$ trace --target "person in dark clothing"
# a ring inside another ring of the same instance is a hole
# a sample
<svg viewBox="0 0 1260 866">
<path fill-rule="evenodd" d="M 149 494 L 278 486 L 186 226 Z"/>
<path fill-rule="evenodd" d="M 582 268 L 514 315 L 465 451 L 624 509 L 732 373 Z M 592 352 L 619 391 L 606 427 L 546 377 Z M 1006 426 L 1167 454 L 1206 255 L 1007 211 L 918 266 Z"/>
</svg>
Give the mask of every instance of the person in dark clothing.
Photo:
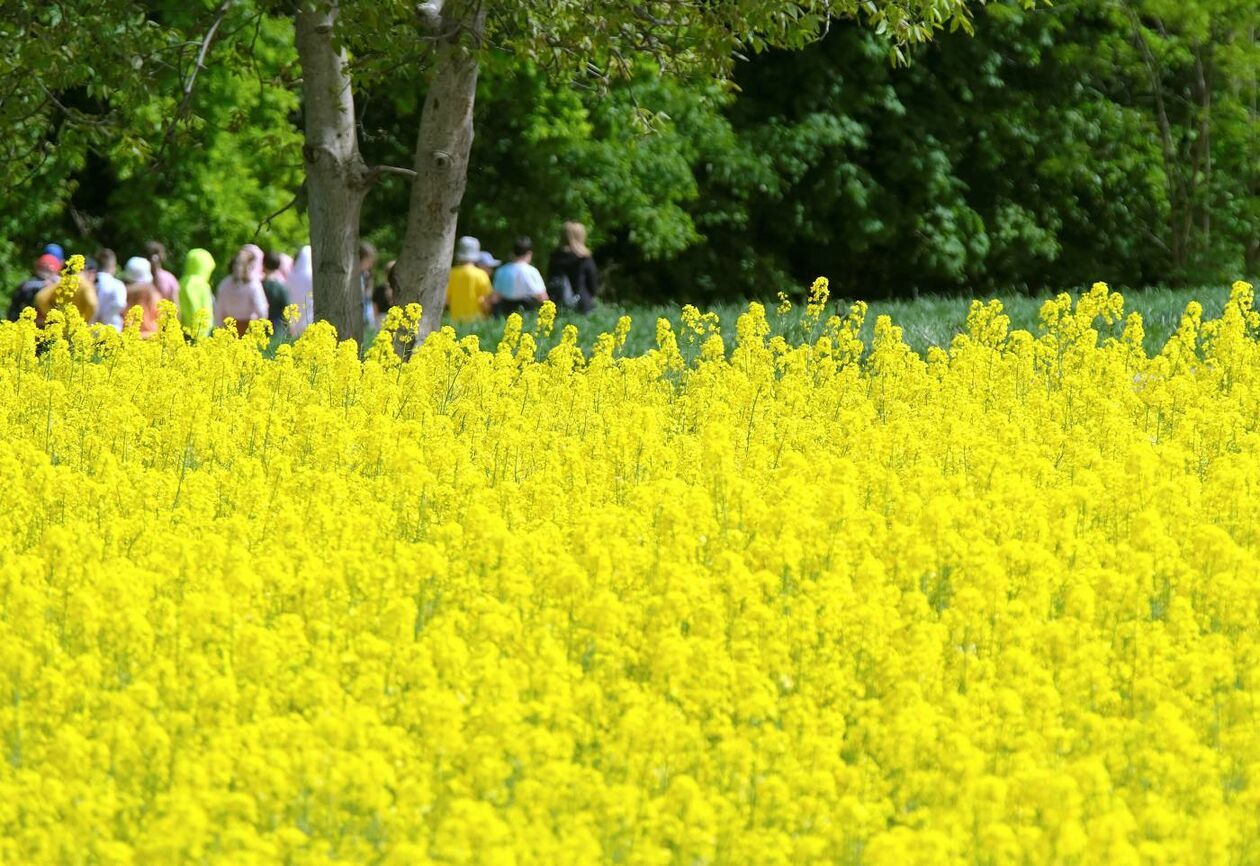
<svg viewBox="0 0 1260 866">
<path fill-rule="evenodd" d="M 264 272 L 263 289 L 268 303 L 268 318 L 272 323 L 274 333 L 283 334 L 285 326 L 283 313 L 289 302 L 288 290 L 283 272 L 283 263 L 281 255 L 277 252 L 267 252 L 264 257 Z"/>
<path fill-rule="evenodd" d="M 35 263 L 32 276 L 17 287 L 11 298 L 6 317 L 12 321 L 17 321 L 21 316 L 23 310 L 28 307 L 35 307 L 35 298 L 47 286 L 57 283 L 62 263 L 53 254 L 45 253 Z"/>
<path fill-rule="evenodd" d="M 383 323 L 390 308 L 394 306 L 394 291 L 392 281 L 392 275 L 397 262 L 391 260 L 385 267 L 385 281 L 375 286 L 372 291 L 372 301 L 377 323 Z"/>
<path fill-rule="evenodd" d="M 551 254 L 548 269 L 548 296 L 559 305 L 585 313 L 590 312 L 595 306 L 598 293 L 598 272 L 590 251 L 586 244 L 587 231 L 583 224 L 571 221 L 564 224 L 560 246 Z"/>
</svg>

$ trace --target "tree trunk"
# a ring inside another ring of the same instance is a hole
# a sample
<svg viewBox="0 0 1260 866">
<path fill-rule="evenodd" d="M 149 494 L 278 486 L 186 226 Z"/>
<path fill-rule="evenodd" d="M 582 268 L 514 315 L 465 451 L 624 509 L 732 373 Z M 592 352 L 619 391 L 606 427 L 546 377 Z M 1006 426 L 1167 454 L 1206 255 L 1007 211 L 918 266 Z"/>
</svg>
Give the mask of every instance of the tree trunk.
<svg viewBox="0 0 1260 866">
<path fill-rule="evenodd" d="M 479 3 L 468 19 L 452 21 L 449 16 L 442 16 L 441 31 L 447 34 L 437 46 L 435 74 L 423 105 L 415 158 L 416 177 L 413 183 L 405 239 L 392 276 L 398 303 L 420 302 L 424 311 L 419 333 L 422 339 L 440 326 L 453 252 L 459 209 L 465 191 L 473 134 L 473 114 L 479 68 L 477 53 L 484 24 L 484 8 Z M 472 45 L 461 44 L 460 35 L 470 36 Z"/>
<path fill-rule="evenodd" d="M 338 0 L 327 0 L 314 9 L 301 8 L 295 19 L 296 42 L 302 68 L 305 127 L 304 159 L 306 171 L 313 264 L 314 318 L 334 324 L 340 337 L 363 341 L 364 308 L 357 253 L 361 208 L 368 185 L 368 172 L 357 145 L 353 96 L 345 51 L 334 46 L 334 28 L 338 12 Z"/>
</svg>

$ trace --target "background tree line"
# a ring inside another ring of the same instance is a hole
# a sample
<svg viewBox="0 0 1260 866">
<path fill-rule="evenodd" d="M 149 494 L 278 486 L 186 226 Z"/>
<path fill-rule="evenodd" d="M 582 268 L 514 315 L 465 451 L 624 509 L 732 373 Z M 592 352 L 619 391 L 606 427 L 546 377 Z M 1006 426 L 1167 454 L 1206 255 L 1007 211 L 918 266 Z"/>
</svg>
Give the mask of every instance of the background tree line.
<svg viewBox="0 0 1260 866">
<path fill-rule="evenodd" d="M 862 22 L 831 21 L 824 37 L 796 51 L 767 49 L 735 64 L 731 90 L 711 76 L 666 74 L 650 59 L 630 57 L 620 76 L 559 86 L 539 51 L 486 50 L 477 86 L 476 129 L 458 227 L 501 251 L 522 231 L 547 244 L 567 217 L 587 221 L 613 291 L 623 300 L 702 300 L 769 295 L 827 273 L 843 293 L 855 296 L 1072 287 L 1103 278 L 1122 285 L 1224 281 L 1256 273 L 1260 250 L 1260 123 L 1257 112 L 1257 8 L 1248 0 L 1077 0 L 1029 11 L 1017 3 L 993 3 L 978 11 L 974 36 L 942 32 L 905 67 L 888 63 L 888 38 Z M 155 235 L 177 252 L 203 245 L 222 260 L 259 230 L 262 245 L 292 248 L 307 241 L 301 76 L 291 17 L 251 3 L 197 5 L 171 1 L 142 16 L 56 22 L 48 10 L 5 16 L 0 39 L 4 76 L 39 69 L 42 88 L 0 96 L 0 117 L 9 129 L 0 208 L 0 267 L 7 285 L 15 284 L 43 241 L 64 239 L 130 250 Z M 364 47 L 350 58 L 356 77 L 355 128 L 366 164 L 410 166 L 426 91 L 412 68 L 368 49 L 374 31 L 389 39 L 388 22 L 358 19 Z M 362 232 L 389 255 L 403 245 L 411 190 L 404 177 L 384 177 L 363 201 Z M 195 62 L 213 22 L 219 22 L 203 66 Z M 137 68 L 135 45 L 149 45 Z"/>
</svg>

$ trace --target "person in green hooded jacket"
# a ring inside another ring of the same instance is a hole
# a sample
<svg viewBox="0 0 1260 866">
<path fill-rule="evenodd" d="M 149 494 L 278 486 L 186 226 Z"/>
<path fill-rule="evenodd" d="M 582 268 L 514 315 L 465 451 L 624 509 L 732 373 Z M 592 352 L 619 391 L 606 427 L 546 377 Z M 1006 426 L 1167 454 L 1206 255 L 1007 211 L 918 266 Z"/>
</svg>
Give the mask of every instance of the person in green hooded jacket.
<svg viewBox="0 0 1260 866">
<path fill-rule="evenodd" d="M 209 335 L 213 322 L 213 311 L 214 299 L 210 280 L 216 263 L 209 252 L 200 248 L 189 250 L 186 258 L 184 272 L 180 282 L 179 303 L 179 315 L 181 324 L 196 340 Z"/>
</svg>

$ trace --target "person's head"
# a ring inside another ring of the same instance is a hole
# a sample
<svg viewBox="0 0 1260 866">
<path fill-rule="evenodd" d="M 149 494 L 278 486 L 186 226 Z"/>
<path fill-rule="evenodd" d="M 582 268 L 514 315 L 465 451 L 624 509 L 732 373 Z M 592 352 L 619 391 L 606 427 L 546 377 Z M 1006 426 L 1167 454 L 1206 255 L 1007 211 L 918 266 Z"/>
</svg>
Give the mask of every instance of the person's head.
<svg viewBox="0 0 1260 866">
<path fill-rule="evenodd" d="M 117 258 L 116 254 L 112 249 L 106 248 L 101 248 L 96 253 L 95 258 L 98 264 L 98 272 L 102 272 L 113 275 L 117 269 Z"/>
<path fill-rule="evenodd" d="M 457 264 L 475 264 L 481 256 L 481 246 L 478 238 L 470 236 L 464 236 L 459 238 L 456 244 L 455 257 Z"/>
<path fill-rule="evenodd" d="M 358 250 L 360 270 L 364 272 L 371 272 L 375 267 L 378 254 L 374 245 L 367 241 L 361 241 Z"/>
<path fill-rule="evenodd" d="M 262 279 L 263 259 L 262 249 L 253 244 L 247 244 L 240 249 L 233 261 L 232 272 L 233 277 L 239 284 Z"/>
<path fill-rule="evenodd" d="M 372 298 L 373 306 L 379 314 L 384 315 L 394 304 L 393 272 L 396 262 L 391 260 L 386 267 L 386 277 L 383 283 L 376 285 L 373 289 Z"/>
<path fill-rule="evenodd" d="M 52 254 L 44 253 L 36 261 L 33 268 L 33 272 L 36 277 L 42 278 L 48 280 L 54 280 L 58 278 L 62 265 L 62 261 Z"/>
<path fill-rule="evenodd" d="M 561 247 L 582 258 L 590 256 L 590 251 L 586 244 L 587 232 L 584 224 L 574 221 L 568 221 L 563 224 L 561 243 Z"/>
<path fill-rule="evenodd" d="M 45 243 L 43 256 L 51 256 L 57 260 L 57 266 L 52 270 L 60 272 L 66 265 L 66 249 L 59 243 Z"/>
<path fill-rule="evenodd" d="M 164 267 L 166 257 L 167 253 L 163 244 L 155 240 L 150 240 L 144 244 L 144 252 L 145 256 L 150 262 L 155 273 Z"/>
<path fill-rule="evenodd" d="M 94 288 L 96 285 L 96 279 L 99 268 L 99 263 L 94 257 L 86 257 L 84 261 L 84 265 L 80 275 L 80 280 L 87 285 Z"/>
<path fill-rule="evenodd" d="M 503 263 L 487 251 L 482 251 L 476 262 L 477 266 L 483 270 L 488 274 L 492 274 L 495 268 Z"/>
<path fill-rule="evenodd" d="M 132 257 L 125 262 L 123 277 L 124 282 L 131 284 L 150 284 L 153 280 L 152 264 L 147 258 L 139 257 Z"/>
<path fill-rule="evenodd" d="M 532 240 L 527 236 L 518 236 L 514 242 L 513 247 L 513 258 L 517 261 L 528 262 L 532 259 L 533 247 Z"/>
<path fill-rule="evenodd" d="M 279 252 L 270 251 L 265 254 L 264 261 L 264 269 L 268 276 L 278 275 L 282 276 L 283 261 Z"/>
<path fill-rule="evenodd" d="M 213 257 L 207 250 L 200 248 L 194 248 L 186 254 L 183 276 L 185 281 L 192 277 L 197 277 L 208 279 L 213 272 L 215 265 Z"/>
</svg>

